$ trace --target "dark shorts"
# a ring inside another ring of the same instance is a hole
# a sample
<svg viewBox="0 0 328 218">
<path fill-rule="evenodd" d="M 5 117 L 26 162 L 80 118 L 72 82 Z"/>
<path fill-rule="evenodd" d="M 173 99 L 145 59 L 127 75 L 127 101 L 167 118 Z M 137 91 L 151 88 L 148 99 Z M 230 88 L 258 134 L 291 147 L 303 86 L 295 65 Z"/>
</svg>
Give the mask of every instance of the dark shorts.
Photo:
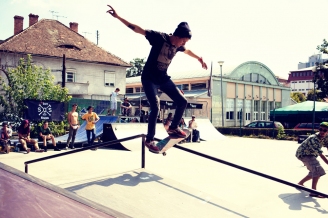
<svg viewBox="0 0 328 218">
<path fill-rule="evenodd" d="M 322 176 L 326 174 L 324 170 L 320 164 L 316 157 L 312 156 L 304 156 L 304 157 L 297 158 L 302 161 L 309 171 L 308 177 L 309 176 L 313 178 L 314 177 L 318 177 Z"/>
</svg>

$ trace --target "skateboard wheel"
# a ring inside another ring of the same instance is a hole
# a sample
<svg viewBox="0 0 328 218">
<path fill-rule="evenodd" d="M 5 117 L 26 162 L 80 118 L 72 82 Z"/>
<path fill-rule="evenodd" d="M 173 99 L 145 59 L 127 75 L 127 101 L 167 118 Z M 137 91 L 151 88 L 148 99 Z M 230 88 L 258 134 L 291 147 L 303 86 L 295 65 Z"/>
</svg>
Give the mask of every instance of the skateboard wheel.
<svg viewBox="0 0 328 218">
<path fill-rule="evenodd" d="M 166 156 L 166 152 L 163 152 L 163 156 Z"/>
</svg>

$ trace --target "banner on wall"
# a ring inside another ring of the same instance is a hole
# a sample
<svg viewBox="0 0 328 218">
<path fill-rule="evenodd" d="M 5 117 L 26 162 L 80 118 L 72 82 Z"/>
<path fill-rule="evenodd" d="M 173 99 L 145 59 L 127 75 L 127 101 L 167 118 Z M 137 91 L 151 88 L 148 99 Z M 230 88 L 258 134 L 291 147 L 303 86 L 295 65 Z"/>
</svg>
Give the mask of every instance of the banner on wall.
<svg viewBox="0 0 328 218">
<path fill-rule="evenodd" d="M 29 120 L 36 121 L 46 120 L 49 121 L 63 121 L 65 118 L 65 105 L 63 102 L 47 100 L 41 101 L 43 100 L 28 100 L 28 99 L 24 101 L 27 108 L 24 114 L 24 118 Z"/>
</svg>

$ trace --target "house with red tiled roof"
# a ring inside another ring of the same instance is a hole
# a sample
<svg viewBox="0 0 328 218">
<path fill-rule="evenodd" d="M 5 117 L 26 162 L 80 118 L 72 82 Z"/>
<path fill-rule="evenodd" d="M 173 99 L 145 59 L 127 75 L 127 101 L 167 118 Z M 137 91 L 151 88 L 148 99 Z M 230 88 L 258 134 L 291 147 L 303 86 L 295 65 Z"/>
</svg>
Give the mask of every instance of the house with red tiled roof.
<svg viewBox="0 0 328 218">
<path fill-rule="evenodd" d="M 65 85 L 69 90 L 69 94 L 76 98 L 90 99 L 93 96 L 108 96 L 117 86 L 122 90 L 121 94 L 125 93 L 125 83 L 126 69 L 131 65 L 114 55 L 101 48 L 78 33 L 78 23 L 71 22 L 69 28 L 57 20 L 47 19 L 38 20 L 38 15 L 29 14 L 29 27 L 23 29 L 23 17 L 19 16 L 14 16 L 14 35 L 0 42 L 0 74 L 7 67 L 15 67 L 18 62 L 19 58 L 26 57 L 27 54 L 31 54 L 35 64 L 45 68 L 49 68 L 55 77 L 55 82 L 62 84 L 63 55 L 65 55 L 66 76 L 65 81 Z"/>
</svg>

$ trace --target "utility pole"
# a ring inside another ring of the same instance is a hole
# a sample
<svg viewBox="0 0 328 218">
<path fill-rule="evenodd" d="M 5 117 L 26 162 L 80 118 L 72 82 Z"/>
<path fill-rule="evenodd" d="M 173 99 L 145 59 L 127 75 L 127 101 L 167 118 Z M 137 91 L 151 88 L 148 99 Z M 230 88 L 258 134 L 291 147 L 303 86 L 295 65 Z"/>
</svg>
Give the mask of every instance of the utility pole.
<svg viewBox="0 0 328 218">
<path fill-rule="evenodd" d="M 99 31 L 97 30 L 96 32 L 97 44 L 98 46 L 99 36 Z"/>
<path fill-rule="evenodd" d="M 62 71 L 62 87 L 64 88 L 65 87 L 66 77 L 66 59 L 65 54 L 63 54 L 63 58 Z"/>
</svg>

